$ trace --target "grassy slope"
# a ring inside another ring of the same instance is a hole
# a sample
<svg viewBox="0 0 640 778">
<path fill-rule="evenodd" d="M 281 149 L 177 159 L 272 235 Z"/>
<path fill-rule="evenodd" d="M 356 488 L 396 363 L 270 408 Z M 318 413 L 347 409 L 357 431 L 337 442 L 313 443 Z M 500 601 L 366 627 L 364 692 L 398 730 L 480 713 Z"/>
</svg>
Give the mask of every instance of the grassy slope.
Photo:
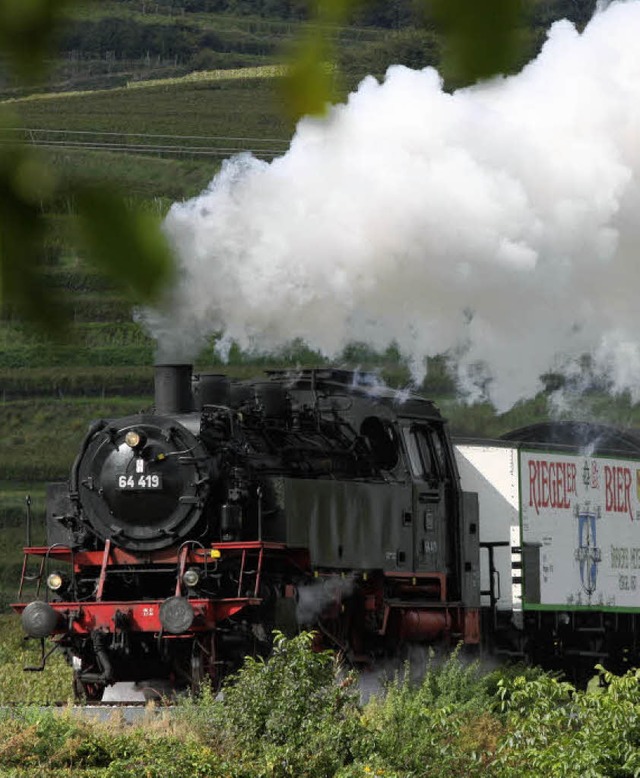
<svg viewBox="0 0 640 778">
<path fill-rule="evenodd" d="M 108 90 L 67 97 L 32 99 L 12 105 L 22 126 L 30 128 L 132 134 L 125 142 L 152 145 L 180 143 L 205 148 L 210 155 L 196 158 L 162 155 L 146 156 L 116 152 L 67 149 L 55 151 L 51 158 L 55 167 L 63 173 L 101 178 L 116 184 L 130 195 L 147 199 L 160 198 L 159 209 L 166 208 L 171 202 L 195 195 L 205 187 L 219 168 L 221 159 L 233 152 L 245 149 L 285 148 L 293 129 L 292 123 L 284 118 L 281 98 L 272 79 L 252 78 L 151 85 L 146 88 Z M 148 138 L 142 135 L 163 135 L 200 136 L 204 139 L 185 140 Z M 96 139 L 107 142 L 115 138 L 105 135 Z M 261 139 L 278 139 L 278 144 Z"/>
<path fill-rule="evenodd" d="M 184 135 L 240 135 L 246 137 L 276 137 L 286 140 L 293 126 L 284 119 L 283 105 L 272 88 L 274 79 L 250 77 L 257 71 L 248 68 L 247 78 L 219 78 L 191 80 L 170 79 L 165 82 L 148 82 L 142 87 L 82 92 L 71 95 L 41 96 L 11 103 L 27 126 L 76 130 L 179 134 Z"/>
</svg>

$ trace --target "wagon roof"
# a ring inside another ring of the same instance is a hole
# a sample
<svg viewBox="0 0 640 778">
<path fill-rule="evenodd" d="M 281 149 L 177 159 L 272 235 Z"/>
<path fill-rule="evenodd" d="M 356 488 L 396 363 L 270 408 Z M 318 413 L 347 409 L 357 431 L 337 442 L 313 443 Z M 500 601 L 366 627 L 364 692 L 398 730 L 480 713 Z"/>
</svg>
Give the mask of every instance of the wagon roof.
<svg viewBox="0 0 640 778">
<path fill-rule="evenodd" d="M 586 450 L 590 453 L 618 453 L 640 455 L 640 431 L 629 429 L 621 429 L 613 426 L 585 421 L 551 421 L 538 423 L 520 428 L 503 435 L 500 440 L 525 444 L 544 444 L 573 449 Z"/>
</svg>

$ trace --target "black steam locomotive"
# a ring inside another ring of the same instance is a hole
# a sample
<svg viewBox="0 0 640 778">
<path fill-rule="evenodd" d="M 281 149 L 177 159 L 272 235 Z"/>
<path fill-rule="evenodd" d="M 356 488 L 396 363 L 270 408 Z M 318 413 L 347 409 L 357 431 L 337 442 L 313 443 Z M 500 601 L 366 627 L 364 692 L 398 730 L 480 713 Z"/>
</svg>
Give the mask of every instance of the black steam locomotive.
<svg viewBox="0 0 640 778">
<path fill-rule="evenodd" d="M 638 545 L 625 538 L 605 577 L 596 532 L 601 513 L 589 478 L 612 471 L 617 486 L 602 483 L 627 511 L 633 471 L 618 460 L 578 460 L 575 453 L 549 456 L 536 452 L 541 429 L 526 430 L 491 448 L 454 446 L 439 410 L 427 399 L 387 388 L 374 375 L 331 369 L 268 372 L 260 381 L 233 381 L 216 374 L 193 375 L 190 365 L 157 366 L 154 413 L 94 422 L 85 437 L 67 483 L 49 484 L 46 510 L 47 546 L 26 548 L 16 612 L 20 612 L 26 634 L 42 641 L 41 670 L 52 650 L 62 650 L 73 667 L 76 695 L 98 699 L 107 684 L 163 678 L 175 686 L 197 688 L 205 679 L 217 683 L 248 654 L 269 654 L 274 628 L 287 633 L 312 625 L 322 642 L 340 650 L 351 661 L 365 664 L 414 642 L 496 648 L 507 655 L 531 658 L 566 669 L 624 652 L 630 661 L 638 659 L 636 622 L 640 609 L 634 592 L 609 593 L 626 579 L 614 566 Z M 577 590 L 565 597 L 559 553 L 570 554 Z M 27 602 L 27 580 L 37 581 L 36 597 Z M 623 457 L 638 456 L 640 446 L 633 440 Z M 562 508 L 562 532 L 553 529 Z M 546 449 L 565 445 L 547 438 Z M 636 578 L 626 574 L 627 590 Z"/>
<path fill-rule="evenodd" d="M 157 366 L 154 413 L 94 422 L 82 443 L 68 482 L 47 486 L 47 546 L 26 548 L 20 599 L 29 566 L 39 557 L 37 600 L 15 604 L 28 636 L 43 639 L 42 667 L 47 659 L 43 638 L 51 638 L 73 664 L 77 693 L 93 698 L 115 681 L 161 678 L 196 687 L 206 678 L 221 679 L 248 653 L 268 653 L 273 629 L 289 630 L 312 624 L 326 640 L 356 661 L 391 652 L 406 641 L 445 641 L 478 644 L 480 635 L 477 498 L 461 492 L 452 448 L 442 416 L 432 403 L 415 395 L 400 397 L 371 375 L 326 369 L 269 373 L 260 381 L 233 382 L 221 375 L 192 375 L 191 366 Z"/>
</svg>

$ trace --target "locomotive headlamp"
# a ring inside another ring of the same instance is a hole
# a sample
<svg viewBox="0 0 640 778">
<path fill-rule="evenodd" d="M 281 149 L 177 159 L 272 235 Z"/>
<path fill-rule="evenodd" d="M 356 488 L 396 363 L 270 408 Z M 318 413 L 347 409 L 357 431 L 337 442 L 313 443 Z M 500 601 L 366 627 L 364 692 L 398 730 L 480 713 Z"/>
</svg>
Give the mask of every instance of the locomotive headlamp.
<svg viewBox="0 0 640 778">
<path fill-rule="evenodd" d="M 182 580 L 185 586 L 189 588 L 193 588 L 197 586 L 199 582 L 200 578 L 200 573 L 198 569 L 194 568 L 188 568 L 183 575 Z"/>
<path fill-rule="evenodd" d="M 146 441 L 146 437 L 142 432 L 134 430 L 129 430 L 126 434 L 124 439 L 126 444 L 132 449 L 136 449 L 142 447 Z"/>
<path fill-rule="evenodd" d="M 47 586 L 50 590 L 55 592 L 59 591 L 62 587 L 64 583 L 64 579 L 62 575 L 57 572 L 52 572 L 47 578 Z"/>
</svg>

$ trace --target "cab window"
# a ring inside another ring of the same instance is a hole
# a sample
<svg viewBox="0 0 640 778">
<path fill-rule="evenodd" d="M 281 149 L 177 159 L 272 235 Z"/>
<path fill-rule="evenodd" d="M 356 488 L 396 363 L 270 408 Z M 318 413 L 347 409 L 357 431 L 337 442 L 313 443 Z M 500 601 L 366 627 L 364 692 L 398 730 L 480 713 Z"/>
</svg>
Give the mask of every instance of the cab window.
<svg viewBox="0 0 640 778">
<path fill-rule="evenodd" d="M 447 473 L 447 464 L 446 453 L 443 442 L 437 431 L 425 426 L 413 425 L 415 426 L 403 428 L 403 436 L 412 473 L 414 477 L 426 480 L 445 478 Z"/>
<path fill-rule="evenodd" d="M 397 439 L 393 427 L 386 421 L 374 416 L 371 416 L 364 419 L 360 429 L 360 433 L 367 441 L 373 458 L 376 465 L 382 469 L 387 470 L 393 469 L 397 463 L 398 457 L 398 448 Z"/>
</svg>

